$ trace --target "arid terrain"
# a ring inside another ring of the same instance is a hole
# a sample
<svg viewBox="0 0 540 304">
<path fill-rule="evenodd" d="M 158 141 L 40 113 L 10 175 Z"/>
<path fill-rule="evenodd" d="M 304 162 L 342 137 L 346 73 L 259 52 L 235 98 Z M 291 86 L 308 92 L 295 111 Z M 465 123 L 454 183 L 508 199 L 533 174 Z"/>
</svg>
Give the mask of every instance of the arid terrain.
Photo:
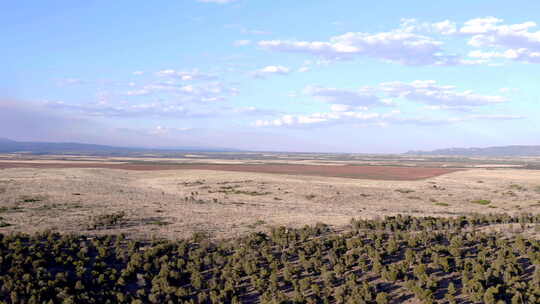
<svg viewBox="0 0 540 304">
<path fill-rule="evenodd" d="M 27 154 L 0 155 L 0 250 L 3 270 L 0 298 L 7 303 L 367 303 L 373 304 L 468 303 L 540 303 L 540 172 L 537 159 L 509 159 L 334 155 L 226 154 L 201 153 L 170 157 L 156 155 L 141 157 L 38 156 Z"/>
<path fill-rule="evenodd" d="M 371 158 L 355 159 L 349 155 L 345 160 L 334 156 L 308 155 L 283 157 L 269 154 L 234 157 L 211 158 L 208 154 L 198 155 L 191 154 L 180 158 L 137 158 L 45 157 L 6 155 L 0 158 L 0 187 L 2 231 L 16 231 L 33 232 L 48 229 L 61 232 L 104 234 L 119 232 L 143 238 L 162 237 L 173 239 L 188 237 L 197 232 L 203 232 L 217 238 L 233 237 L 279 225 L 298 227 L 322 222 L 339 229 L 347 226 L 352 218 L 375 218 L 387 215 L 439 216 L 443 217 L 483 213 L 505 213 L 516 215 L 525 212 L 539 213 L 540 209 L 540 171 L 525 169 L 524 160 L 458 160 L 443 162 L 440 158 L 406 159 Z"/>
</svg>

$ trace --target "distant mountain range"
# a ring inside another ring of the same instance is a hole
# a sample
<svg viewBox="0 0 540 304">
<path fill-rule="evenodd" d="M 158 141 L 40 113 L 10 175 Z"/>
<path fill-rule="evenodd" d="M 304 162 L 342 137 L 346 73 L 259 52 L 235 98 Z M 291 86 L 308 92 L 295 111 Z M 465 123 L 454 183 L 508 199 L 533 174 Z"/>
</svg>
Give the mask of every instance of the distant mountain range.
<svg viewBox="0 0 540 304">
<path fill-rule="evenodd" d="M 410 151 L 404 154 L 415 155 L 434 155 L 457 156 L 540 156 L 540 146 L 532 146 L 515 145 L 511 146 L 503 146 L 480 148 L 455 148 L 441 149 L 430 151 Z"/>
<path fill-rule="evenodd" d="M 78 154 L 119 155 L 138 153 L 163 153 L 186 152 L 237 152 L 241 150 L 225 148 L 195 147 L 161 148 L 148 148 L 126 147 L 120 147 L 103 145 L 76 143 L 62 143 L 40 142 L 20 142 L 4 138 L 0 138 L 0 153 L 18 153 L 47 154 Z"/>
</svg>

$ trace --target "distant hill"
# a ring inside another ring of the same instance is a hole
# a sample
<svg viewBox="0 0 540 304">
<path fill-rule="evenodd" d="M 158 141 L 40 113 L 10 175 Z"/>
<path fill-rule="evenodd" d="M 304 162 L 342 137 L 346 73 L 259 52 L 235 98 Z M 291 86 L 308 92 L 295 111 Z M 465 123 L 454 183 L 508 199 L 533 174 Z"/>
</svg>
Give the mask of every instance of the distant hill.
<svg viewBox="0 0 540 304">
<path fill-rule="evenodd" d="M 4 138 L 0 138 L 0 144 L 5 143 L 14 143 L 15 141 L 8 139 Z"/>
<path fill-rule="evenodd" d="M 158 148 L 154 149 L 152 148 L 120 147 L 103 145 L 76 143 L 62 143 L 40 142 L 21 142 L 10 140 L 11 139 L 0 138 L 0 153 L 21 153 L 44 154 L 87 154 L 110 155 L 123 155 L 137 153 L 163 153 L 186 152 L 236 152 L 241 150 L 238 150 L 223 148 L 199 147 Z"/>
<path fill-rule="evenodd" d="M 525 146 L 516 145 L 512 146 L 503 146 L 480 148 L 455 148 L 441 149 L 430 151 L 411 151 L 404 153 L 411 155 L 435 155 L 458 156 L 540 156 L 540 146 Z"/>
</svg>

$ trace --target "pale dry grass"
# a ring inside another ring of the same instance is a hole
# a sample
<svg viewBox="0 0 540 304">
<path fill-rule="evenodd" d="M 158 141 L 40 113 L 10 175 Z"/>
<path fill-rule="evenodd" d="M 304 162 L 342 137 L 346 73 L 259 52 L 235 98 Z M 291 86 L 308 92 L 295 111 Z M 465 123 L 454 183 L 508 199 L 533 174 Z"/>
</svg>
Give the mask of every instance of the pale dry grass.
<svg viewBox="0 0 540 304">
<path fill-rule="evenodd" d="M 372 218 L 400 213 L 418 216 L 451 216 L 474 213 L 505 213 L 540 212 L 540 192 L 535 190 L 540 184 L 540 171 L 505 169 L 475 169 L 457 172 L 422 181 L 381 181 L 338 178 L 192 170 L 150 171 L 130 171 L 107 169 L 0 169 L 0 217 L 11 226 L 0 229 L 4 231 L 37 231 L 49 229 L 65 232 L 109 233 L 120 232 L 144 238 L 163 237 L 172 239 L 191 236 L 195 232 L 207 232 L 216 237 L 232 237 L 256 230 L 263 230 L 275 225 L 300 226 L 321 222 L 340 227 L 346 226 L 353 217 Z M 90 216 L 116 213 L 126 211 L 126 222 L 121 226 L 100 230 L 87 231 Z M 489 205 L 472 204 L 471 200 L 491 200 Z"/>
</svg>

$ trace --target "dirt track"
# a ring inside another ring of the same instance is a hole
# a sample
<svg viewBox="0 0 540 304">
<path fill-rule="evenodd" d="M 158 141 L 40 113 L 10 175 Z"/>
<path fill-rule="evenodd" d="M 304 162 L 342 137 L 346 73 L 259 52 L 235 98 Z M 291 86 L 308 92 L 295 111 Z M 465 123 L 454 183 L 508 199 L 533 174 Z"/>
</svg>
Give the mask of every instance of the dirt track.
<svg viewBox="0 0 540 304">
<path fill-rule="evenodd" d="M 306 175 L 330 177 L 341 177 L 361 179 L 390 180 L 420 180 L 458 171 L 458 169 L 415 167 L 379 166 L 361 166 L 347 165 L 343 166 L 313 165 L 286 165 L 270 164 L 252 165 L 248 164 L 242 165 L 218 164 L 136 164 L 120 163 L 116 164 L 106 163 L 41 163 L 19 162 L 0 162 L 0 169 L 13 168 L 103 168 L 142 171 L 173 170 L 208 170 L 263 173 Z"/>
</svg>

